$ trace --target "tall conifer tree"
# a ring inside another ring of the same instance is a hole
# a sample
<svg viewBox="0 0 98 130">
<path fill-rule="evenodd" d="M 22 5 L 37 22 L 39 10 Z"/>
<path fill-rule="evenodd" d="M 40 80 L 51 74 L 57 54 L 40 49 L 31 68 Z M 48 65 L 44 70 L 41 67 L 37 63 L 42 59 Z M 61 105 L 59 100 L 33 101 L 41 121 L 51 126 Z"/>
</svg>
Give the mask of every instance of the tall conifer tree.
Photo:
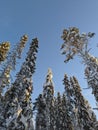
<svg viewBox="0 0 98 130">
<path fill-rule="evenodd" d="M 46 105 L 46 110 L 45 108 L 46 116 L 46 130 L 50 130 L 51 124 L 51 117 L 52 119 L 51 115 L 50 111 L 51 113 L 50 109 L 51 111 L 51 105 L 54 98 L 54 85 L 52 80 L 53 76 L 51 69 L 49 67 L 48 72 L 46 76 L 46 80 L 43 86 L 43 98 L 45 99 Z"/>
<path fill-rule="evenodd" d="M 36 112 L 35 125 L 35 130 L 46 130 L 46 112 L 45 114 L 46 104 L 42 94 L 39 94 L 38 99 L 37 97 L 34 103 L 33 111 Z"/>
<path fill-rule="evenodd" d="M 98 103 L 98 77 L 97 79 L 98 75 L 98 58 L 97 58 L 93 56 L 89 53 L 90 49 L 88 48 L 89 40 L 90 39 L 96 34 L 94 33 L 90 33 L 92 32 L 86 33 L 84 33 L 80 34 L 79 29 L 75 27 L 71 27 L 68 29 L 64 29 L 63 32 L 62 38 L 64 41 L 64 42 L 61 47 L 62 53 L 62 54 L 66 55 L 65 63 L 66 61 L 66 63 L 70 60 L 74 58 L 75 55 L 79 55 L 81 58 L 82 56 L 82 58 L 84 65 L 86 65 L 85 71 L 85 75 L 87 79 L 88 86 L 92 88 L 92 94 L 94 94 L 96 100 Z"/>
<path fill-rule="evenodd" d="M 73 96 L 73 91 L 72 87 L 70 83 L 70 81 L 66 73 L 64 76 L 63 83 L 65 87 L 64 86 L 65 91 L 64 92 L 66 96 L 66 104 L 67 108 L 66 108 L 68 112 L 68 117 L 69 117 L 68 121 L 69 121 L 71 125 L 70 129 L 74 130 L 72 129 L 77 127 L 76 114 L 74 110 L 75 108 L 75 102 Z"/>
<path fill-rule="evenodd" d="M 15 81 L 12 85 L 12 86 L 5 94 L 4 100 L 5 100 L 4 112 L 3 115 L 5 119 L 6 126 L 5 126 L 8 130 L 12 129 L 13 130 L 17 129 L 18 130 L 27 130 L 31 129 L 33 130 L 33 126 L 32 117 L 33 116 L 32 109 L 32 105 L 30 99 L 31 101 L 32 86 L 32 74 L 34 73 L 35 69 L 35 64 L 36 56 L 38 45 L 38 41 L 35 37 L 31 43 L 31 44 L 28 54 L 27 52 L 27 57 L 21 68 L 19 74 L 18 72 L 17 77 Z"/>
<path fill-rule="evenodd" d="M 70 81 L 73 88 L 74 99 L 77 107 L 77 111 L 78 123 L 80 128 L 78 129 L 82 130 L 80 129 L 87 130 L 85 129 L 90 130 L 95 130 L 94 122 L 96 122 L 96 120 L 95 116 L 93 116 L 92 117 L 92 113 L 94 115 L 94 112 L 92 111 L 90 107 L 88 107 L 87 103 L 86 105 L 87 101 L 87 99 L 86 101 L 83 95 L 82 95 L 80 86 L 77 79 L 73 76 L 74 77 L 70 78 Z"/>
</svg>

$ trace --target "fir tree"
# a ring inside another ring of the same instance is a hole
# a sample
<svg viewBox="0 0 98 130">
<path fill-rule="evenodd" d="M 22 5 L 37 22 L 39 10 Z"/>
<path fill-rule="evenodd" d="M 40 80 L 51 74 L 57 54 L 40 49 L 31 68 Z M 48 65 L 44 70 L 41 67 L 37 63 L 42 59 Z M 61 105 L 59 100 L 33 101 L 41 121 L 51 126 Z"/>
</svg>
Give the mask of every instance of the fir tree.
<svg viewBox="0 0 98 130">
<path fill-rule="evenodd" d="M 46 115 L 45 120 L 46 118 L 46 129 L 44 130 L 50 130 L 51 124 L 51 118 L 53 118 L 49 115 L 53 115 L 49 112 L 51 112 L 50 109 L 51 111 L 51 106 L 54 96 L 54 85 L 52 79 L 53 76 L 52 73 L 51 69 L 48 69 L 48 74 L 47 72 L 46 80 L 43 87 L 43 98 L 45 99 L 46 107 L 45 111 Z"/>
<path fill-rule="evenodd" d="M 62 128 L 62 115 L 63 117 L 62 113 L 63 115 L 62 110 L 62 98 L 60 92 L 57 93 L 56 104 L 56 116 L 55 114 L 56 118 L 56 128 L 57 130 L 61 130 Z"/>
<path fill-rule="evenodd" d="M 38 45 L 38 41 L 35 37 L 32 42 L 28 54 L 27 52 L 27 57 L 21 68 L 19 74 L 18 72 L 17 77 L 15 81 L 12 85 L 12 86 L 5 94 L 3 101 L 4 107 L 4 111 L 3 113 L 5 125 L 6 129 L 8 130 L 12 129 L 13 130 L 30 130 L 35 128 L 33 128 L 32 115 L 33 117 L 32 109 L 32 105 L 30 99 L 31 101 L 32 86 L 32 74 L 34 73 L 35 69 L 35 64 L 36 56 Z"/>
<path fill-rule="evenodd" d="M 87 79 L 88 86 L 92 88 L 92 94 L 94 94 L 96 100 L 98 103 L 98 88 L 97 90 L 98 84 L 98 58 L 95 57 L 90 54 L 89 51 L 90 49 L 88 47 L 90 37 L 91 38 L 96 34 L 94 33 L 90 33 L 92 32 L 86 33 L 84 33 L 80 34 L 79 29 L 75 27 L 71 27 L 68 29 L 64 29 L 63 32 L 62 38 L 64 41 L 64 42 L 61 47 L 62 53 L 62 54 L 66 55 L 66 56 L 65 62 L 67 62 L 72 59 L 73 59 L 75 55 L 79 55 L 82 59 L 85 66 L 86 65 L 85 71 L 85 75 Z"/>
<path fill-rule="evenodd" d="M 4 77 L 2 77 L 2 70 L 0 69 L 0 129 L 4 128 L 5 129 L 3 126 L 3 123 L 4 123 L 4 117 L 2 116 L 2 113 L 3 113 L 3 106 L 4 104 L 3 104 L 3 97 L 2 97 L 2 86 L 1 86 L 2 82 L 4 82 L 5 80 Z M 7 54 L 10 48 L 10 43 L 9 42 L 4 42 L 0 44 L 0 64 L 2 64 L 3 61 L 5 61 L 7 57 L 8 54 Z M 2 80 L 3 79 L 3 81 Z M 4 75 L 3 75 L 4 76 Z"/>
<path fill-rule="evenodd" d="M 91 109 L 87 103 L 87 99 L 86 101 L 81 92 L 81 89 L 77 80 L 74 76 L 71 78 L 70 77 L 70 81 L 73 88 L 74 97 L 77 108 L 78 123 L 80 128 L 80 130 L 82 129 L 85 130 L 95 130 L 94 123 L 95 121 L 96 123 L 96 118 L 94 113 Z"/>
<path fill-rule="evenodd" d="M 48 69 L 48 73 L 46 77 L 46 82 L 44 84 L 43 89 L 43 93 L 39 95 L 39 96 L 36 100 L 34 104 L 34 109 L 33 107 L 34 112 L 36 109 L 36 121 L 35 130 L 55 130 L 55 123 L 53 122 L 55 122 L 54 118 L 55 120 L 55 115 L 54 111 L 55 113 L 54 106 L 54 101 L 55 103 L 54 98 L 54 88 L 52 78 L 52 73 L 51 69 Z"/>
<path fill-rule="evenodd" d="M 6 56 L 6 60 L 3 65 L 2 63 L 3 66 L 3 69 L 0 75 L 0 92 L 1 96 L 3 93 L 3 89 L 8 86 L 10 85 L 10 76 L 11 70 L 15 70 L 16 63 L 16 59 L 19 58 L 21 58 L 21 54 L 23 49 L 24 48 L 26 43 L 28 39 L 28 36 L 27 35 L 23 35 L 20 40 L 20 41 L 14 48 L 11 52 L 10 51 L 7 57 Z M 10 44 L 7 42 L 6 42 L 1 45 L 2 52 L 3 50 L 8 51 L 9 50 Z"/>
<path fill-rule="evenodd" d="M 56 97 L 54 97 L 51 101 L 50 107 L 51 105 L 50 110 L 50 130 L 56 130 L 57 126 L 56 128 L 56 121 L 57 117 L 56 113 L 57 115 L 56 110 Z"/>
<path fill-rule="evenodd" d="M 87 80 L 88 86 L 90 88 L 92 88 L 92 94 L 94 94 L 96 100 L 98 103 L 98 88 L 97 90 L 98 86 L 98 59 L 90 55 L 88 55 L 88 58 L 84 60 L 84 62 L 86 65 L 85 71 L 85 75 Z"/>
<path fill-rule="evenodd" d="M 70 130 L 74 130 L 77 129 L 75 125 L 74 127 L 73 125 L 70 113 L 68 104 L 67 103 L 66 96 L 67 95 L 63 94 L 62 99 L 62 123 L 61 130 L 68 130 L 66 129 Z"/>
<path fill-rule="evenodd" d="M 76 112 L 74 111 L 75 109 L 75 102 L 73 96 L 73 91 L 72 87 L 70 83 L 70 81 L 67 75 L 66 73 L 64 76 L 63 83 L 65 87 L 63 88 L 65 89 L 64 93 L 66 96 L 66 102 L 65 102 L 67 107 L 68 117 L 67 121 L 68 120 L 67 122 L 70 122 L 71 126 L 70 124 L 71 127 L 69 128 L 72 129 L 72 130 L 76 128 L 77 126 L 77 121 Z"/>
<path fill-rule="evenodd" d="M 36 99 L 35 100 L 33 110 L 34 111 L 36 112 L 35 127 L 35 130 L 46 130 L 46 117 L 45 119 L 46 115 L 45 111 L 46 107 L 46 104 L 42 94 L 39 94 L 38 98 Z"/>
</svg>

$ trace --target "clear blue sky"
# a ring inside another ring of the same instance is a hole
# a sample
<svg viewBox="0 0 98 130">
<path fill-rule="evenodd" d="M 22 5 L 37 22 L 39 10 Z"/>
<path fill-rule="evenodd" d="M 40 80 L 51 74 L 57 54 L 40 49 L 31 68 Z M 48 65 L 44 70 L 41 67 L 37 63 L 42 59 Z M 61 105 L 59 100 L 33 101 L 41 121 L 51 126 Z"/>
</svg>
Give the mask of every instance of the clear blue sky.
<svg viewBox="0 0 98 130">
<path fill-rule="evenodd" d="M 81 32 L 87 32 L 91 31 L 96 33 L 95 37 L 91 40 L 90 47 L 92 47 L 91 53 L 96 56 L 98 56 L 98 52 L 97 50 L 98 48 L 95 48 L 98 41 L 97 36 L 98 38 L 98 0 L 15 0 L 0 0 L 0 42 L 5 41 L 10 41 L 12 46 L 14 47 L 14 44 L 18 42 L 21 36 L 26 33 L 29 37 L 29 40 L 27 45 L 24 51 L 24 53 L 26 52 L 30 42 L 32 38 L 37 37 L 38 37 L 39 41 L 39 51 L 37 57 L 37 62 L 36 66 L 37 66 L 36 72 L 33 79 L 34 81 L 34 86 L 33 99 L 38 96 L 38 94 L 42 92 L 43 85 L 45 81 L 45 77 L 47 72 L 48 67 L 52 68 L 54 77 L 53 78 L 55 86 L 55 91 L 57 92 L 58 91 L 63 92 L 63 87 L 62 82 L 64 75 L 64 73 L 66 73 L 70 76 L 75 75 L 78 79 L 81 86 L 83 88 L 87 87 L 87 83 L 84 79 L 84 66 L 80 64 L 81 60 L 78 58 L 76 58 L 72 61 L 67 64 L 63 63 L 65 57 L 60 54 L 60 49 L 61 45 L 63 42 L 61 38 L 62 32 L 64 28 L 67 28 L 71 26 L 75 26 L 79 28 Z M 84 96 L 88 99 L 92 106 L 94 106 L 95 101 L 91 94 L 91 90 L 83 90 L 83 92 Z M 19 69 L 19 66 L 16 68 Z"/>
</svg>

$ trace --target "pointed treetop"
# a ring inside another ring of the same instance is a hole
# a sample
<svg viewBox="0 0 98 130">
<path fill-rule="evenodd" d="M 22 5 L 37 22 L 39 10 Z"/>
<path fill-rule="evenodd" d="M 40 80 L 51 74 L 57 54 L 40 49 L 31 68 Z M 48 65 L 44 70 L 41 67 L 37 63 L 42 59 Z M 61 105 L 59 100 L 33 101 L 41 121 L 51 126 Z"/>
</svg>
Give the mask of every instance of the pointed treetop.
<svg viewBox="0 0 98 130">
<path fill-rule="evenodd" d="M 8 42 L 2 42 L 0 45 L 0 62 L 4 61 L 6 59 L 8 51 L 9 51 L 10 47 L 10 43 Z"/>
<path fill-rule="evenodd" d="M 20 41 L 23 43 L 24 43 L 28 40 L 28 36 L 25 34 L 21 37 Z"/>
<path fill-rule="evenodd" d="M 46 78 L 46 82 L 52 82 L 53 74 L 51 68 L 48 68 L 48 72 Z"/>
<path fill-rule="evenodd" d="M 47 95 L 47 92 L 52 94 L 53 96 L 54 92 L 54 84 L 52 80 L 53 76 L 52 71 L 49 67 L 48 70 L 46 77 L 46 80 L 43 86 L 43 95 Z"/>
</svg>

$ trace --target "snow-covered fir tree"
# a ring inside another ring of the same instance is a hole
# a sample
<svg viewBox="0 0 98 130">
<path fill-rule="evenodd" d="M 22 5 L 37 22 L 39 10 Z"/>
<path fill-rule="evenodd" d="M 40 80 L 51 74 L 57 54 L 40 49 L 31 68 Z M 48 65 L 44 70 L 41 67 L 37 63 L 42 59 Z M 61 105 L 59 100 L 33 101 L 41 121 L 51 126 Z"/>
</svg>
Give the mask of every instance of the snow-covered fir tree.
<svg viewBox="0 0 98 130">
<path fill-rule="evenodd" d="M 3 107 L 4 107 L 3 97 L 2 97 L 2 86 L 1 86 L 4 80 L 5 81 L 4 77 L 3 78 L 1 73 L 2 73 L 2 69 L 0 69 L 0 129 L 3 129 L 3 128 L 6 129 L 3 127 L 3 123 L 4 123 L 4 118 L 2 114 L 4 109 Z M 10 48 L 10 43 L 9 42 L 3 42 L 2 44 L 0 44 L 0 64 L 2 64 L 2 62 L 6 60 L 7 54 Z M 7 73 L 6 73 L 7 74 Z M 4 76 L 4 75 L 3 76 Z M 5 76 L 6 76 L 6 75 Z"/>
<path fill-rule="evenodd" d="M 69 129 L 73 129 L 72 130 L 76 128 L 77 128 L 77 118 L 75 108 L 75 102 L 73 96 L 73 90 L 71 86 L 70 81 L 66 73 L 64 76 L 63 82 L 64 88 L 65 92 L 64 90 L 64 94 L 66 97 L 66 102 L 65 102 L 67 114 L 67 118 L 66 119 L 65 118 L 66 122 L 70 122 L 70 127 Z M 68 125 L 68 123 L 65 124 Z M 68 127 L 69 127 L 69 126 L 65 126 Z"/>
<path fill-rule="evenodd" d="M 46 80 L 43 86 L 43 90 L 42 94 L 39 95 L 34 104 L 34 109 L 36 112 L 35 129 L 38 130 L 55 130 L 55 105 L 54 90 L 54 85 L 52 80 L 53 74 L 52 75 L 52 71 L 49 67 L 48 72 L 46 76 Z"/>
<path fill-rule="evenodd" d="M 39 94 L 38 98 L 36 98 L 34 104 L 33 102 L 34 106 L 33 107 L 33 112 L 34 110 L 36 112 L 35 116 L 36 114 L 35 125 L 35 130 L 46 130 L 46 117 L 45 119 L 46 115 L 45 111 L 46 107 L 46 104 L 45 99 L 44 99 L 42 94 Z"/>
<path fill-rule="evenodd" d="M 56 119 L 56 130 L 63 130 L 67 129 L 70 130 L 75 130 L 72 128 L 74 128 L 72 124 L 70 113 L 68 105 L 66 101 L 66 95 L 65 94 L 61 95 L 58 91 L 57 95 L 56 104 L 56 113 L 55 117 L 56 115 L 55 121 Z"/>
<path fill-rule="evenodd" d="M 87 79 L 87 81 L 89 88 L 92 88 L 92 94 L 94 94 L 96 100 L 98 103 L 98 88 L 97 90 L 98 86 L 98 58 L 93 56 L 89 53 L 89 47 L 88 49 L 89 39 L 91 38 L 96 34 L 94 33 L 90 33 L 92 32 L 86 33 L 84 33 L 80 34 L 79 29 L 75 27 L 71 27 L 68 29 L 64 29 L 63 32 L 62 38 L 64 41 L 64 42 L 61 47 L 62 53 L 62 54 L 66 55 L 65 63 L 66 62 L 67 62 L 72 59 L 73 59 L 75 55 L 79 55 L 82 59 L 85 66 L 86 66 L 85 69 L 85 75 Z"/>
<path fill-rule="evenodd" d="M 66 130 L 64 129 L 68 130 L 66 129 L 70 130 L 74 130 L 74 128 L 77 129 L 77 127 L 75 126 L 73 126 L 72 118 L 71 117 L 69 107 L 67 103 L 67 98 L 65 94 L 65 92 L 62 96 L 62 123 L 61 130 Z"/>
<path fill-rule="evenodd" d="M 51 99 L 51 103 L 50 106 L 51 104 L 50 111 L 50 130 L 56 130 L 57 126 L 56 128 L 56 117 L 57 117 L 56 113 L 57 115 L 56 110 L 56 97 L 53 97 L 52 101 Z"/>
<path fill-rule="evenodd" d="M 7 91 L 3 97 L 3 101 L 2 102 L 3 106 L 3 110 L 2 114 L 1 114 L 3 118 L 2 120 L 3 120 L 1 129 L 8 130 L 33 130 L 33 118 L 31 97 L 32 89 L 32 74 L 34 73 L 35 69 L 35 63 L 37 50 L 38 46 L 38 41 L 36 37 L 35 39 L 33 39 L 31 43 L 30 48 L 27 54 L 27 57 L 21 68 L 19 74 L 18 72 L 17 77 L 15 81 L 12 85 L 10 89 Z"/>
<path fill-rule="evenodd" d="M 55 115 L 56 117 L 55 116 L 56 124 L 56 128 L 57 130 L 61 130 L 62 128 L 62 115 L 63 117 L 62 113 L 63 115 L 62 110 L 62 97 L 59 91 L 57 94 L 56 102 L 55 106 L 56 104 L 56 111 L 55 109 L 56 113 Z"/>
<path fill-rule="evenodd" d="M 52 116 L 51 118 L 52 115 L 50 109 L 51 111 L 51 105 L 53 101 L 54 97 L 54 85 L 52 80 L 53 76 L 52 71 L 49 67 L 48 72 L 46 76 L 46 80 L 43 86 L 43 98 L 45 99 L 46 107 L 45 111 L 46 115 L 45 120 L 46 118 L 46 130 L 50 130 L 51 124 L 52 123 L 51 120 Z"/>
<path fill-rule="evenodd" d="M 71 85 L 73 88 L 73 94 L 76 106 L 77 114 L 78 123 L 80 128 L 77 129 L 83 130 L 87 130 L 85 129 L 90 130 L 95 130 L 95 128 L 94 124 L 96 121 L 96 117 L 93 111 L 89 105 L 87 103 L 87 99 L 86 101 L 83 95 L 82 95 L 80 86 L 77 79 L 76 79 L 74 76 L 70 78 Z"/>
<path fill-rule="evenodd" d="M 84 60 L 84 62 L 86 65 L 85 71 L 85 75 L 87 80 L 88 86 L 90 88 L 92 88 L 92 94 L 94 95 L 97 102 L 98 104 L 98 88 L 97 90 L 98 86 L 98 59 L 95 57 L 89 54 L 88 56 L 87 54 L 87 58 L 85 55 L 82 56 Z"/>
<path fill-rule="evenodd" d="M 1 92 L 0 93 L 3 94 L 3 89 L 8 86 L 10 85 L 10 76 L 11 70 L 15 70 L 16 62 L 17 58 L 21 58 L 21 54 L 23 50 L 23 48 L 24 48 L 26 43 L 28 39 L 28 36 L 26 34 L 22 36 L 20 40 L 20 42 L 18 42 L 17 46 L 16 44 L 13 50 L 11 50 L 11 53 L 10 51 L 6 59 L 6 61 L 2 64 L 1 68 L 3 65 L 3 70 L 1 71 L 0 78 L 1 79 L 0 82 L 0 90 Z M 6 51 L 8 51 L 10 46 L 9 42 L 6 42 L 2 44 L 1 47 L 2 51 L 4 49 Z M 2 54 L 1 51 L 0 53 Z M 2 47 L 3 46 L 5 47 Z"/>
<path fill-rule="evenodd" d="M 0 97 L 2 94 L 2 89 L 4 88 L 5 84 L 8 84 L 9 83 L 8 79 L 9 75 L 9 69 L 4 69 L 4 73 L 1 68 L 0 71 Z M 10 43 L 8 42 L 2 42 L 4 43 L 0 44 L 0 64 L 2 64 L 2 62 L 6 60 L 8 54 L 7 54 L 10 48 Z"/>
<path fill-rule="evenodd" d="M 4 43 L 0 45 L 0 47 L 2 50 L 1 52 L 0 50 L 0 55 L 2 55 L 2 51 L 4 55 L 5 56 L 1 56 L 7 59 L 4 60 L 6 61 L 2 60 L 3 61 L 5 62 L 1 64 L 2 70 L 0 74 L 0 97 L 1 95 L 0 100 L 1 105 L 2 103 L 1 107 L 2 111 L 0 111 L 0 113 L 1 117 L 0 115 L 1 120 L 0 118 L 1 129 L 5 129 L 1 127 L 4 125 L 2 124 L 6 122 L 5 121 L 3 114 L 2 116 L 4 109 L 5 103 L 4 98 L 6 98 L 2 95 L 4 95 L 3 89 L 7 87 L 10 83 L 10 74 L 11 70 L 15 69 L 16 62 L 16 58 L 20 56 L 21 56 L 21 54 L 25 44 L 26 43 L 28 38 L 27 35 L 23 35 L 20 40 L 20 41 L 12 51 L 10 54 L 10 51 L 6 57 L 5 55 L 6 53 L 10 48 L 10 46 L 9 42 L 4 42 Z M 4 50 L 5 52 L 3 52 Z"/>
</svg>

